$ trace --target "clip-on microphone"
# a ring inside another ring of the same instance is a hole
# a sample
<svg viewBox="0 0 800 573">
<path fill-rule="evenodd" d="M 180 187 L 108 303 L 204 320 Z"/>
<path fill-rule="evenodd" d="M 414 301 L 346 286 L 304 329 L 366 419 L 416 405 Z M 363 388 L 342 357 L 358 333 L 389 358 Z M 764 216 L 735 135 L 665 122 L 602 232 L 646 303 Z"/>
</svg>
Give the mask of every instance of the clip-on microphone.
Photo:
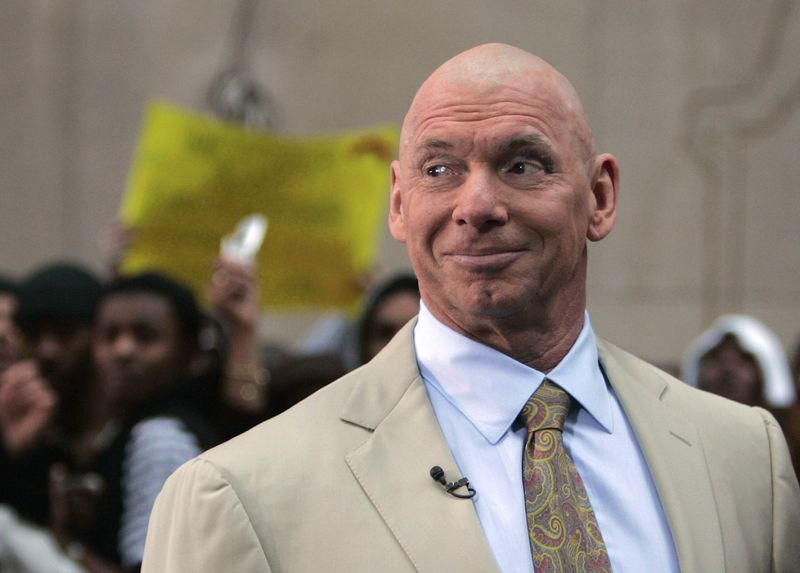
<svg viewBox="0 0 800 573">
<path fill-rule="evenodd" d="M 461 499 L 470 499 L 476 495 L 476 490 L 470 486 L 468 478 L 464 477 L 455 482 L 448 483 L 444 476 L 444 470 L 439 466 L 433 466 L 430 470 L 431 477 L 442 485 L 448 494 Z M 468 493 L 458 493 L 456 490 L 462 487 L 466 487 Z"/>
</svg>

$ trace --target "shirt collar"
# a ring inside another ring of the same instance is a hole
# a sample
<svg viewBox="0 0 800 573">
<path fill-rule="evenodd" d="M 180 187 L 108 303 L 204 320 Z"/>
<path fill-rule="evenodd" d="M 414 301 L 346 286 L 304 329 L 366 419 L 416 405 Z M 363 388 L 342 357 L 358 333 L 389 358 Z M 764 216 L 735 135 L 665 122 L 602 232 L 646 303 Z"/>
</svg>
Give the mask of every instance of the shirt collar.
<svg viewBox="0 0 800 573">
<path fill-rule="evenodd" d="M 421 301 L 419 317 L 414 330 L 414 343 L 419 369 L 425 381 L 441 393 L 492 445 L 500 440 L 511 426 L 527 400 L 544 380 L 544 374 L 492 348 L 459 334 L 439 321 Z M 596 341 L 587 312 L 583 327 L 575 343 L 565 357 L 546 377 L 564 389 L 610 434 L 613 430 L 611 407 L 605 379 L 599 366 Z"/>
</svg>

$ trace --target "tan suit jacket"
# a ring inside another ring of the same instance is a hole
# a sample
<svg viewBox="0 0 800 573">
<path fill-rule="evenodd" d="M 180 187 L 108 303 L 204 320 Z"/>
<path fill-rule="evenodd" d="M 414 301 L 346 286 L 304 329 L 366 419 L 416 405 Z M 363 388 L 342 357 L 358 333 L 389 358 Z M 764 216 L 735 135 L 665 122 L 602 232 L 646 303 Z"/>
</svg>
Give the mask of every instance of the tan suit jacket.
<svg viewBox="0 0 800 573">
<path fill-rule="evenodd" d="M 169 479 L 159 497 L 150 522 L 143 571 L 147 573 L 184 572 L 370 572 L 485 573 L 498 570 L 471 502 L 450 497 L 428 474 L 431 467 L 438 464 L 451 476 L 457 476 L 456 466 L 434 416 L 416 364 L 412 340 L 413 320 L 374 361 L 337 381 L 289 411 L 187 463 Z M 782 434 L 769 414 L 695 390 L 606 342 L 600 342 L 600 361 L 635 430 L 664 506 L 683 573 L 800 571 L 800 494 Z"/>
</svg>

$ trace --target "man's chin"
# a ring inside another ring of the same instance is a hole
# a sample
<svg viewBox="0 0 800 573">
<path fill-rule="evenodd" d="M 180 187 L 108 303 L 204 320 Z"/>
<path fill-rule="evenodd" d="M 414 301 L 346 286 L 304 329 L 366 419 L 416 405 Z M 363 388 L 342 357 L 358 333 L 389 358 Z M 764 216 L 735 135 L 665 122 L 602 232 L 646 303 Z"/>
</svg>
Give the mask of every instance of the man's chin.
<svg viewBox="0 0 800 573">
<path fill-rule="evenodd" d="M 530 303 L 529 298 L 523 293 L 511 292 L 500 289 L 489 289 L 483 288 L 475 292 L 471 293 L 464 302 L 463 308 L 467 309 L 472 315 L 495 319 L 503 319 L 512 318 L 527 310 Z"/>
</svg>

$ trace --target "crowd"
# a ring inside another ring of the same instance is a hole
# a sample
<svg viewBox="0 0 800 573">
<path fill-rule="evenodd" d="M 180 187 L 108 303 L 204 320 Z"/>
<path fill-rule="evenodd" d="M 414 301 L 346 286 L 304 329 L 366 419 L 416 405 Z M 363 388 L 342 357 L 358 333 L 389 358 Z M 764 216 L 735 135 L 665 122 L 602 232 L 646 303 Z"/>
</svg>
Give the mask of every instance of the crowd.
<svg viewBox="0 0 800 573">
<path fill-rule="evenodd" d="M 219 258 L 210 269 L 207 291 L 208 308 L 201 308 L 193 294 L 178 281 L 162 273 L 150 272 L 103 280 L 88 269 L 70 262 L 47 263 L 21 279 L 0 278 L 0 571 L 85 571 L 96 572 L 137 571 L 141 566 L 148 520 L 153 503 L 167 477 L 179 466 L 206 449 L 276 415 L 372 357 L 419 309 L 419 293 L 415 277 L 404 274 L 390 277 L 366 295 L 362 313 L 343 328 L 317 336 L 317 349 L 296 351 L 258 341 L 259 292 L 253 269 Z"/>
<path fill-rule="evenodd" d="M 86 268 L 66 262 L 45 265 L 20 280 L 0 277 L 0 557 L 4 571 L 136 571 L 140 567 L 150 511 L 163 482 L 179 466 L 202 451 L 284 411 L 323 386 L 374 357 L 419 309 L 419 290 L 415 276 L 401 273 L 378 284 L 366 294 L 358 319 L 321 328 L 299 352 L 261 343 L 258 338 L 258 285 L 252 269 L 219 258 L 212 266 L 207 287 L 208 308 L 202 309 L 191 292 L 176 280 L 154 272 L 102 280 Z M 789 441 L 796 472 L 800 467 L 800 346 L 791 367 L 779 339 L 755 317 L 726 314 L 688 345 L 679 374 L 689 384 L 748 405 L 764 407 L 777 417 Z"/>
<path fill-rule="evenodd" d="M 152 510 L 143 562 L 144 573 L 191 570 L 284 571 L 397 572 L 426 571 L 559 573 L 564 572 L 637 572 L 797 571 L 800 549 L 794 539 L 800 526 L 800 490 L 779 418 L 787 429 L 796 414 L 796 392 L 781 344 L 753 317 L 725 316 L 688 348 L 682 382 L 604 339 L 595 330 L 586 305 L 589 244 L 610 235 L 616 223 L 620 166 L 614 154 L 597 152 L 579 96 L 564 75 L 536 55 L 505 44 L 484 44 L 455 55 L 432 72 L 417 90 L 402 125 L 397 159 L 392 162 L 388 225 L 392 238 L 404 243 L 419 284 L 418 318 L 401 329 L 372 360 L 278 416 L 180 466 L 166 481 Z M 379 347 L 392 332 L 375 322 L 358 332 L 374 334 Z M 409 300 L 396 296 L 396 309 Z"/>
<path fill-rule="evenodd" d="M 426 527 L 445 529 L 436 518 L 418 520 L 390 482 L 410 466 L 428 486 L 427 472 L 457 498 L 471 498 L 468 480 L 446 483 L 442 468 L 417 455 L 417 436 L 430 440 L 438 463 L 450 447 L 499 499 L 510 491 L 534 524 L 513 540 L 503 519 L 522 516 L 515 506 L 486 503 L 476 510 L 495 553 L 512 565 L 533 558 L 542 571 L 557 552 L 535 539 L 543 523 L 536 503 L 550 504 L 566 491 L 582 503 L 564 503 L 585 529 L 599 572 L 636 549 L 649 559 L 653 546 L 677 566 L 679 542 L 688 548 L 685 531 L 669 531 L 658 493 L 642 452 L 646 445 L 658 461 L 653 437 L 633 435 L 637 417 L 663 412 L 664 404 L 625 411 L 625 398 L 652 388 L 675 394 L 672 407 L 698 419 L 719 416 L 737 420 L 714 420 L 687 438 L 669 429 L 682 453 L 693 441 L 715 450 L 702 460 L 732 499 L 742 486 L 728 471 L 752 442 L 763 459 L 774 444 L 783 445 L 771 418 L 694 391 L 595 337 L 584 308 L 586 239 L 601 240 L 613 226 L 617 169 L 613 156 L 590 153 L 588 125 L 567 81 L 539 59 L 509 47 L 489 45 L 454 58 L 423 84 L 403 128 L 412 133 L 436 127 L 449 138 L 424 139 L 424 153 L 437 155 L 421 183 L 415 167 L 407 173 L 395 162 L 390 227 L 396 239 L 409 243 L 412 262 L 427 285 L 421 305 L 418 279 L 408 273 L 390 277 L 365 293 L 360 315 L 353 321 L 331 320 L 298 350 L 265 344 L 258 338 L 259 287 L 253 267 L 220 258 L 212 263 L 207 282 L 206 309 L 180 281 L 157 271 L 102 279 L 88 269 L 67 261 L 49 263 L 20 278 L 0 277 L 0 570 L 14 572 L 129 572 L 141 569 L 150 516 L 162 485 L 182 465 L 156 512 L 163 536 L 148 548 L 151 571 L 162 563 L 185 563 L 206 541 L 204 526 L 217 524 L 216 508 L 262 509 L 260 534 L 276 544 L 270 557 L 280 560 L 310 539 L 319 545 L 330 540 L 333 522 L 347 515 L 345 530 L 368 533 L 383 505 L 351 507 L 355 492 L 381 495 L 394 508 L 404 541 Z M 791 365 L 780 341 L 768 327 L 752 316 L 725 314 L 688 346 L 679 373 L 685 384 L 770 412 L 784 429 L 797 474 L 800 466 L 800 346 Z M 439 225 L 457 225 L 478 237 L 511 224 L 512 207 L 530 219 L 526 237 L 542 234 L 563 249 L 531 257 L 509 243 L 489 250 L 465 241 L 442 249 L 455 267 L 431 263 L 427 243 L 449 238 Z M 301 444 L 262 444 L 258 430 L 189 467 L 185 462 L 285 410 L 375 357 L 379 358 L 265 429 Z M 543 201 L 529 192 L 562 161 L 577 164 L 586 152 L 593 166 L 592 209 L 583 205 L 584 168 L 572 170 L 576 181 Z M 512 131 L 508 149 L 486 144 L 525 114 L 544 114 L 531 124 L 571 125 L 568 138 L 549 151 L 543 136 Z M 222 564 L 228 556 L 229 542 L 256 549 L 239 557 L 266 564 L 262 538 L 219 531 L 211 554 Z M 481 185 L 447 194 L 468 168 L 515 191 L 506 202 L 486 201 Z M 490 448 L 510 429 L 522 443 L 506 442 L 523 456 L 521 491 L 497 469 L 514 457 Z M 612 379 L 617 384 L 607 401 L 581 396 L 595 411 L 570 417 L 571 397 L 590 386 L 559 387 L 576 378 L 593 382 L 604 398 Z M 362 564 L 385 563 L 396 544 L 377 535 L 348 556 Z M 724 535 L 743 541 L 730 523 L 742 521 L 736 498 L 698 515 L 723 524 Z M 628 473 L 624 487 L 610 488 L 590 504 L 578 469 L 596 471 L 594 485 L 616 484 L 622 466 Z M 548 284 L 530 286 L 546 254 L 566 286 L 553 295 Z M 219 484 L 220 468 L 246 468 L 233 477 L 255 496 L 230 503 L 233 487 Z M 478 303 L 471 298 L 474 277 L 505 272 L 502 292 L 485 285 Z M 355 475 L 348 496 L 335 494 L 325 469 Z M 509 308 L 521 301 L 522 316 L 484 313 L 490 294 Z M 542 374 L 534 393 L 503 403 L 534 370 Z M 461 114 L 483 112 L 488 135 L 474 136 Z M 477 112 L 489 71 L 498 101 Z M 316 455 L 322 469 L 307 489 L 296 487 Z M 726 451 L 727 428 L 743 429 L 744 443 Z M 582 469 L 572 463 L 562 433 L 573 439 Z M 435 551 L 408 552 L 424 559 L 450 550 L 434 538 Z M 294 481 L 284 492 L 263 492 L 261 479 L 270 484 Z M 257 448 L 264 457 L 251 462 L 230 461 Z M 780 505 L 764 478 L 755 490 Z M 549 442 L 560 467 L 542 465 Z M 319 552 L 321 562 L 341 549 L 333 541 Z M 199 508 L 191 504 L 210 490 L 219 495 Z M 380 351 L 417 314 L 417 329 L 405 328 L 385 352 Z M 784 479 L 788 499 L 795 500 L 796 481 Z M 545 473 L 553 481 L 547 496 L 538 489 Z M 295 511 L 297 491 L 307 495 L 301 514 Z M 610 523 L 600 539 L 596 512 Z M 686 495 L 691 507 L 714 496 Z M 633 491 L 638 508 L 617 502 Z M 723 555 L 698 543 L 697 555 Z M 333 405 L 346 425 L 330 424 Z M 543 206 L 565 219 L 544 220 Z M 489 454 L 502 462 L 469 464 Z M 453 551 L 485 546 L 461 541 Z M 630 532 L 653 534 L 640 545 Z M 622 430 L 607 440 L 613 419 Z M 784 459 L 783 449 L 761 466 Z M 586 237 L 569 236 L 582 223 Z M 549 352 L 532 352 L 531 339 Z M 547 504 L 543 516 L 563 510 Z M 518 88 L 522 77 L 537 89 Z M 406 465 L 397 461 L 404 442 Z M 612 444 L 612 452 L 588 444 Z M 201 533 L 185 533 L 187 522 Z M 775 539 L 786 541 L 777 525 Z"/>
</svg>

